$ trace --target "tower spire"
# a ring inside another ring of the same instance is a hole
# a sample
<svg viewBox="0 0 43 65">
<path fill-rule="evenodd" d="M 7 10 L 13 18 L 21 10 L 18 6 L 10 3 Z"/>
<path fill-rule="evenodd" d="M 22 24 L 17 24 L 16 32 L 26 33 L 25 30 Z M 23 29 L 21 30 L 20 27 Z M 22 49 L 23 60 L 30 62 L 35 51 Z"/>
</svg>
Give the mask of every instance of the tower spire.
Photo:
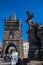
<svg viewBox="0 0 43 65">
<path fill-rule="evenodd" d="M 10 16 L 10 20 L 16 20 L 16 14 L 14 14 Z"/>
</svg>

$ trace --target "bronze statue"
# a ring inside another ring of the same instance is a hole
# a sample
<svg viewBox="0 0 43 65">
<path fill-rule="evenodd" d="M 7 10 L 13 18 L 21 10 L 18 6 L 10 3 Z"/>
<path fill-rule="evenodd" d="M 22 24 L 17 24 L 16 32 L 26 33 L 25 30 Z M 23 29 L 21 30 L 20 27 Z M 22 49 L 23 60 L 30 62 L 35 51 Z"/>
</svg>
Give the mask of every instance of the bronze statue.
<svg viewBox="0 0 43 65">
<path fill-rule="evenodd" d="M 42 48 L 43 43 L 42 40 L 43 42 L 43 34 L 39 34 L 43 31 L 43 25 L 42 28 L 39 22 L 33 22 L 33 16 L 34 18 L 33 13 L 31 15 L 29 11 L 25 12 L 27 13 L 27 18 L 26 22 L 28 23 L 29 27 L 28 36 L 29 34 L 29 39 L 28 39 L 30 44 L 29 45 L 29 59 L 32 60 L 43 60 L 43 46 Z M 42 49 L 42 52 L 41 50 Z"/>
</svg>

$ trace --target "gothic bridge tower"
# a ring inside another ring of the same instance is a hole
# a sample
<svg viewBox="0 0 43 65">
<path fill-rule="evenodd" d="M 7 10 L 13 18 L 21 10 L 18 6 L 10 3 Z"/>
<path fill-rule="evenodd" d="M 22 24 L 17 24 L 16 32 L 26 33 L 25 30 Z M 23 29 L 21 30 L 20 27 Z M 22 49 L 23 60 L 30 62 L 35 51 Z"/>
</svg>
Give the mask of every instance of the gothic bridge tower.
<svg viewBox="0 0 43 65">
<path fill-rule="evenodd" d="M 22 34 L 22 26 L 20 20 L 16 20 L 16 19 L 15 15 L 12 15 L 9 20 L 5 20 L 4 25 L 4 31 L 3 44 L 3 53 L 6 54 L 8 53 L 8 48 L 11 46 L 15 46 L 15 47 L 17 51 L 21 56 L 22 52 L 22 44 L 21 40 Z"/>
</svg>

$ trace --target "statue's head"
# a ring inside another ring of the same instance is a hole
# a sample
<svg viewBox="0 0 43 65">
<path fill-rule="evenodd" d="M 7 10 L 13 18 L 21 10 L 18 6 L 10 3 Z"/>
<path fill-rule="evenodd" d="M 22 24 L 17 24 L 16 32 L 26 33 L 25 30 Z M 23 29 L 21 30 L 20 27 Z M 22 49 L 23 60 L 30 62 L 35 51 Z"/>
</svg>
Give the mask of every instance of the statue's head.
<svg viewBox="0 0 43 65">
<path fill-rule="evenodd" d="M 17 50 L 14 48 L 13 51 L 14 52 Z"/>
</svg>

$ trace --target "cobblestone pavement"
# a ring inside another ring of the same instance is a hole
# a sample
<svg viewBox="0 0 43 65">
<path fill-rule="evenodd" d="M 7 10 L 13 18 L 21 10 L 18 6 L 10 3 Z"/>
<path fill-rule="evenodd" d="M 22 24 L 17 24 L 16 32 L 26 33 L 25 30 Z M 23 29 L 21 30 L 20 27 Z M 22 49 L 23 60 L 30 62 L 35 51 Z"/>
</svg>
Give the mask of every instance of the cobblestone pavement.
<svg viewBox="0 0 43 65">
<path fill-rule="evenodd" d="M 11 62 L 3 62 L 3 58 L 1 59 L 0 57 L 0 65 L 11 65 Z"/>
<path fill-rule="evenodd" d="M 11 65 L 11 62 L 6 62 L 0 61 L 0 65 Z"/>
</svg>

